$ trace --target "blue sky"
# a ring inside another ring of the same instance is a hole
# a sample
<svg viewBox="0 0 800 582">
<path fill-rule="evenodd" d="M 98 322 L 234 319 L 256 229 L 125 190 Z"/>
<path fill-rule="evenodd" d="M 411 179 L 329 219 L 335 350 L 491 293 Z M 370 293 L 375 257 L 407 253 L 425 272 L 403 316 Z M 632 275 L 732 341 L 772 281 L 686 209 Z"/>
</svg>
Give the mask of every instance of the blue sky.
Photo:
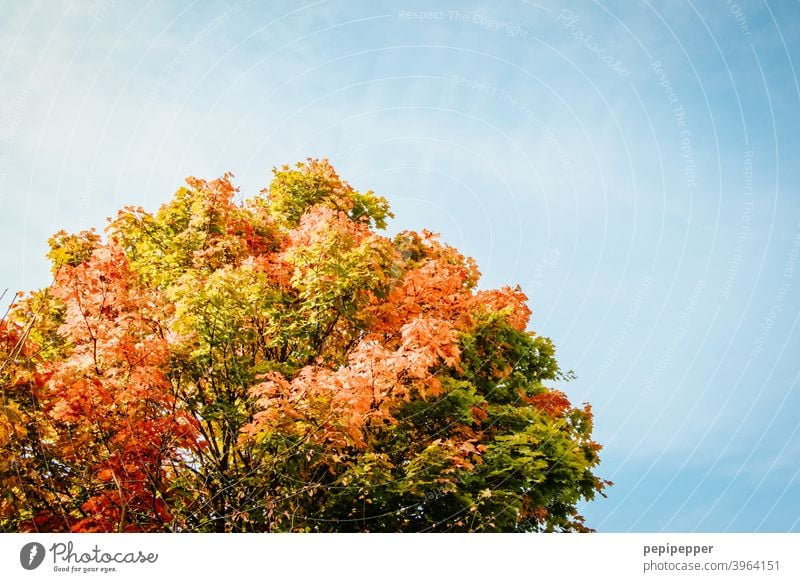
<svg viewBox="0 0 800 582">
<path fill-rule="evenodd" d="M 800 6 L 795 2 L 484 2 L 148 2 L 93 0 L 85 2 L 13 2 L 2 7 L 0 45 L 0 288 L 29 289 L 47 285 L 46 239 L 54 230 L 98 227 L 123 204 L 156 208 L 190 175 L 214 177 L 231 170 L 246 196 L 267 186 L 272 166 L 325 155 L 354 186 L 387 196 L 397 216 L 391 230 L 429 228 L 477 259 L 487 287 L 519 282 L 531 297 L 534 330 L 555 340 L 563 368 L 574 369 L 579 378 L 563 387 L 574 402 L 592 402 L 598 440 L 605 445 L 601 474 L 617 483 L 607 497 L 584 507 L 588 523 L 601 531 L 800 531 L 800 214 L 798 149 L 800 92 L 795 64 L 800 46 Z"/>
</svg>

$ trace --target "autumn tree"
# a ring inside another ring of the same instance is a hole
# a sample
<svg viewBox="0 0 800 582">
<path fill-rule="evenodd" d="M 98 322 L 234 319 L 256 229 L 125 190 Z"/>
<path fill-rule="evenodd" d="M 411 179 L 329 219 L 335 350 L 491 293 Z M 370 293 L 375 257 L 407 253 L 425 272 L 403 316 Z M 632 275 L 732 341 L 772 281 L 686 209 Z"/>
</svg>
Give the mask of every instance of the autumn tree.
<svg viewBox="0 0 800 582">
<path fill-rule="evenodd" d="M 403 232 L 391 238 L 381 233 L 392 216 L 385 198 L 352 189 L 324 159 L 275 170 L 271 186 L 250 200 L 240 200 L 228 174 L 212 182 L 193 178 L 155 213 L 128 206 L 109 222 L 104 239 L 93 231 L 56 234 L 50 241 L 53 281 L 49 288 L 18 297 L 0 324 L 0 484 L 0 530 L 15 531 L 584 531 L 577 504 L 594 498 L 608 483 L 595 475 L 600 446 L 593 441 L 590 406 L 572 407 L 565 394 L 545 384 L 562 379 L 551 341 L 530 331 L 527 299 L 520 288 L 478 289 L 478 266 L 429 232 Z"/>
</svg>

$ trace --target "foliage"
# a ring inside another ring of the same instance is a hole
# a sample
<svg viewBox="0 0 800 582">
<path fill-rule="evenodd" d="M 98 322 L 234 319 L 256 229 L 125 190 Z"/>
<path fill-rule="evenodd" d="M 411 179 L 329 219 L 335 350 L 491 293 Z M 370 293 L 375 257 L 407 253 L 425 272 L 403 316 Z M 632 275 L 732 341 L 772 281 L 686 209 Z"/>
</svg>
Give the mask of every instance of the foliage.
<svg viewBox="0 0 800 582">
<path fill-rule="evenodd" d="M 275 170 L 271 186 L 253 199 L 238 203 L 230 174 L 211 182 L 193 178 L 154 214 L 129 206 L 108 223 L 105 240 L 92 231 L 71 235 L 60 231 L 50 241 L 54 280 L 47 289 L 18 297 L 0 324 L 0 483 L 0 531 L 585 531 L 577 503 L 591 499 L 609 483 L 594 475 L 600 446 L 593 441 L 591 407 L 573 407 L 564 394 L 544 384 L 562 378 L 551 341 L 526 330 L 530 313 L 521 289 L 478 290 L 477 265 L 429 232 L 403 232 L 392 238 L 379 234 L 391 214 L 385 198 L 358 192 L 339 178 L 325 159 Z"/>
</svg>

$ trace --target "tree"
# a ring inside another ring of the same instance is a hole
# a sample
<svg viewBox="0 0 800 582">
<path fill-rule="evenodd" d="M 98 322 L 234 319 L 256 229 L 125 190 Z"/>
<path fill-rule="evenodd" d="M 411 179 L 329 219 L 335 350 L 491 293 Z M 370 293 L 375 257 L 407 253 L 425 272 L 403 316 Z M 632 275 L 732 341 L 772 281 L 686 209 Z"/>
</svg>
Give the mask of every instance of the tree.
<svg viewBox="0 0 800 582">
<path fill-rule="evenodd" d="M 429 232 L 403 232 L 391 238 L 379 233 L 392 215 L 386 200 L 370 192 L 360 193 L 341 180 L 326 160 L 275 169 L 271 186 L 252 199 L 241 202 L 228 174 L 211 182 L 192 178 L 155 214 L 127 206 L 108 225 L 105 240 L 93 231 L 55 234 L 50 241 L 54 282 L 46 289 L 18 297 L 0 324 L 0 478 L 5 492 L 0 504 L 0 530 L 13 531 L 586 531 L 577 503 L 592 499 L 609 484 L 594 474 L 600 446 L 592 440 L 591 407 L 572 407 L 565 394 L 544 384 L 572 376 L 559 371 L 552 341 L 527 330 L 530 313 L 521 289 L 479 290 L 477 265 Z"/>
</svg>

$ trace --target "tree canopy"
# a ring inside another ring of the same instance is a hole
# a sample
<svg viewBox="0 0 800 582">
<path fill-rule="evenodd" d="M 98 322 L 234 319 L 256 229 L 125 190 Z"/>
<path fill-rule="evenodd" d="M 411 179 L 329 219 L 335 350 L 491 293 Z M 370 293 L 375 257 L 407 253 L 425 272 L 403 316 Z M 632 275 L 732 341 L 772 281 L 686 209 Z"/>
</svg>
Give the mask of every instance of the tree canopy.
<svg viewBox="0 0 800 582">
<path fill-rule="evenodd" d="M 429 232 L 402 232 L 392 237 L 381 234 L 392 215 L 386 200 L 370 191 L 361 193 L 342 180 L 325 159 L 276 169 L 270 186 L 252 199 L 241 200 L 229 174 L 212 181 L 193 178 L 155 213 L 128 206 L 110 220 L 103 238 L 93 230 L 72 234 L 60 231 L 49 240 L 54 281 L 45 289 L 16 296 L 0 327 L 0 531 L 384 531 L 586 531 L 577 507 L 610 484 L 595 474 L 601 446 L 592 440 L 591 406 L 573 407 L 564 393 L 545 384 L 570 377 L 559 370 L 551 340 L 528 330 L 530 311 L 521 288 L 479 289 L 477 264 Z"/>
</svg>

